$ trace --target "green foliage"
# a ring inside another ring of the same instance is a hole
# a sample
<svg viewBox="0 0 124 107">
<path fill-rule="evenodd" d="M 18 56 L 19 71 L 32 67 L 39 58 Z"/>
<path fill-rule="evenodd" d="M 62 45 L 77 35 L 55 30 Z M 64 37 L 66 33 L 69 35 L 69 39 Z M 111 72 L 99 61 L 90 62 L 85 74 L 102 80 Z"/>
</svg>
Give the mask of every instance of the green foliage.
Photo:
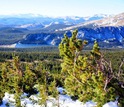
<svg viewBox="0 0 124 107">
<path fill-rule="evenodd" d="M 122 87 L 117 87 L 116 84 L 119 86 L 119 81 L 120 80 L 116 79 L 117 81 L 115 85 L 115 80 L 113 70 L 112 72 L 111 64 L 106 61 L 100 51 L 100 49 L 97 42 L 95 40 L 93 48 L 91 51 L 91 54 L 87 55 L 81 55 L 81 52 L 84 46 L 87 42 L 83 41 L 82 41 L 76 37 L 78 32 L 76 30 L 72 32 L 72 37 L 68 38 L 68 37 L 65 33 L 64 37 L 59 46 L 60 54 L 61 58 L 62 56 L 63 61 L 61 65 L 62 69 L 62 74 L 64 75 L 65 79 L 65 87 L 69 94 L 76 97 L 77 98 L 81 101 L 84 102 L 88 102 L 86 101 L 92 100 L 95 102 L 97 102 L 97 107 L 100 107 L 107 102 L 115 100 L 118 95 L 121 100 L 124 98 L 124 97 L 122 97 L 124 89 L 123 91 Z M 119 89 L 121 90 L 120 92 L 122 95 L 119 94 Z"/>
<path fill-rule="evenodd" d="M 2 100 L 4 96 L 4 82 L 5 84 L 3 77 L 2 79 L 2 74 L 0 70 L 0 106 L 2 104 Z"/>
<path fill-rule="evenodd" d="M 68 92 L 74 99 L 78 99 L 83 102 L 90 100 L 97 102 L 97 106 L 100 107 L 105 103 L 109 101 L 114 101 L 118 97 L 119 107 L 124 107 L 124 91 L 123 87 L 124 83 L 124 66 L 123 61 L 124 51 L 120 51 L 106 50 L 102 50 L 105 55 L 105 59 L 100 50 L 98 44 L 95 40 L 93 48 L 88 54 L 89 51 L 81 51 L 84 49 L 84 45 L 88 43 L 77 38 L 77 30 L 72 33 L 72 36 L 70 38 L 65 34 L 63 39 L 59 46 L 60 53 L 62 60 L 61 60 L 59 55 L 57 51 L 53 52 L 57 48 L 49 47 L 43 47 L 35 50 L 38 50 L 34 53 L 35 49 L 11 49 L 6 51 L 6 49 L 0 49 L 3 52 L 0 52 L 0 103 L 2 103 L 2 99 L 5 92 L 14 93 L 16 101 L 16 106 L 19 107 L 20 105 L 20 97 L 24 92 L 28 93 L 28 97 L 29 96 L 38 92 L 39 91 L 40 98 L 39 102 L 42 106 L 43 103 L 45 106 L 49 96 L 55 97 L 58 101 L 58 107 L 59 107 L 59 101 L 58 92 L 56 89 L 57 86 L 64 86 Z M 34 89 L 34 85 L 38 84 L 38 90 Z M 104 59 L 112 60 L 111 63 Z M 12 53 L 16 54 L 13 58 Z M 62 61 L 61 67 L 59 66 Z M 60 71 L 62 66 L 62 72 Z"/>
<path fill-rule="evenodd" d="M 57 98 L 58 98 L 58 92 L 56 86 L 56 82 L 54 78 L 53 80 L 53 76 L 52 78 L 50 72 L 43 68 L 42 63 L 39 63 L 36 68 L 36 71 L 39 72 L 35 74 L 37 74 L 37 81 L 38 85 L 39 97 L 40 97 L 39 104 L 41 105 L 45 105 L 43 106 L 47 107 L 47 101 L 50 95 L 51 96 Z"/>
<path fill-rule="evenodd" d="M 21 69 L 20 70 L 20 65 L 19 58 L 16 56 L 14 56 L 13 60 L 14 58 L 13 63 L 13 68 L 14 72 L 13 79 L 13 85 L 15 93 L 15 96 L 14 96 L 16 104 L 16 107 L 21 107 L 21 103 L 20 98 L 22 94 L 22 84 L 21 86 L 22 83 L 23 73 Z"/>
<path fill-rule="evenodd" d="M 21 100 L 21 96 L 24 92 L 28 93 L 28 97 L 29 96 L 35 93 L 35 94 L 39 91 L 40 98 L 41 98 L 39 102 L 42 106 L 44 104 L 46 107 L 47 105 L 46 101 L 48 100 L 48 96 L 52 96 L 58 99 L 58 92 L 56 86 L 57 86 L 56 79 L 58 77 L 54 76 L 54 71 L 52 75 L 47 69 L 47 65 L 43 66 L 43 64 L 39 62 L 34 64 L 35 63 L 21 63 L 18 56 L 14 56 L 12 61 L 10 62 L 4 63 L 0 65 L 1 70 L 0 71 L 0 103 L 2 103 L 2 98 L 4 97 L 4 93 L 6 92 L 13 93 L 14 95 L 16 107 L 21 107 L 21 103 L 20 98 Z M 37 83 L 38 85 L 38 89 L 37 91 L 34 87 Z M 59 73 L 58 73 L 55 75 L 59 75 Z M 55 68 L 54 70 L 56 70 Z"/>
<path fill-rule="evenodd" d="M 36 75 L 34 72 L 32 72 L 31 68 L 30 70 L 31 67 L 32 66 L 27 64 L 26 67 L 25 71 L 24 72 L 22 80 L 23 85 L 23 89 L 28 95 L 29 93 L 29 96 L 34 93 L 35 89 L 34 91 L 34 88 L 33 88 L 36 83 L 36 78 L 37 80 Z"/>
<path fill-rule="evenodd" d="M 0 104 L 2 104 L 2 99 L 4 96 L 4 94 L 8 88 L 8 84 L 7 86 L 8 81 L 7 74 L 8 76 L 8 72 L 7 65 L 8 67 L 7 63 L 3 63 L 2 65 L 1 63 L 0 72 Z"/>
</svg>

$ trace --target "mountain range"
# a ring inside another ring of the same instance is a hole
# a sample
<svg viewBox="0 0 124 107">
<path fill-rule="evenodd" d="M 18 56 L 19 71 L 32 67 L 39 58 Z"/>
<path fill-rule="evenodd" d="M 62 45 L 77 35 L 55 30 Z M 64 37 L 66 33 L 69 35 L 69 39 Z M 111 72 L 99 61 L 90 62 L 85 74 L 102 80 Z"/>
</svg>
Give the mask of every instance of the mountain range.
<svg viewBox="0 0 124 107">
<path fill-rule="evenodd" d="M 91 46 L 96 39 L 99 42 L 100 46 L 106 48 L 119 47 L 123 48 L 124 46 L 124 13 L 120 13 L 122 14 L 114 15 L 103 15 L 105 14 L 96 15 L 89 17 L 80 17 L 76 16 L 66 17 L 51 17 L 39 15 L 28 14 L 14 15 L 8 16 L 4 15 L 0 15 L 0 45 L 5 45 L 17 43 L 24 44 L 31 44 L 50 45 L 58 45 L 63 37 L 64 32 L 65 34 L 66 32 L 69 37 L 71 34 L 72 30 L 77 29 L 78 29 L 79 32 L 77 37 L 83 40 L 88 40 L 88 45 L 86 46 Z"/>
</svg>

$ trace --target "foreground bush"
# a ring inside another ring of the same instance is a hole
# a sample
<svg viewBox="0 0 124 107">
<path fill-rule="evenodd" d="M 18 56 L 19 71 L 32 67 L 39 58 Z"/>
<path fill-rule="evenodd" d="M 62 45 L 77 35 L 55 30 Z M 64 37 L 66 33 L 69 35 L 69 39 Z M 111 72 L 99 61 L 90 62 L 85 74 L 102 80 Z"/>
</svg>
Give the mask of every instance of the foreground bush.
<svg viewBox="0 0 124 107">
<path fill-rule="evenodd" d="M 28 97 L 33 94 L 35 94 L 39 92 L 40 101 L 38 102 L 42 105 L 46 105 L 44 106 L 47 107 L 47 105 L 46 101 L 48 100 L 48 96 L 54 96 L 57 100 L 58 96 L 58 92 L 56 86 L 56 82 L 54 76 L 55 75 L 50 74 L 50 72 L 44 68 L 43 69 L 43 65 L 40 62 L 35 66 L 29 63 L 23 64 L 23 67 L 22 65 L 18 57 L 19 56 L 14 56 L 12 61 L 11 62 L 6 62 L 0 65 L 0 99 L 0 104 L 2 104 L 2 102 L 5 92 L 12 93 L 14 94 L 15 104 L 16 107 L 21 107 L 21 95 L 23 95 L 23 93 L 27 93 L 28 94 L 27 98 Z M 34 88 L 35 84 L 36 86 L 38 83 L 38 89 Z"/>
<path fill-rule="evenodd" d="M 86 102 L 90 100 L 97 102 L 97 107 L 102 107 L 102 105 L 110 101 L 114 101 L 117 99 L 119 103 L 118 103 L 120 107 L 124 106 L 124 92 L 123 85 L 124 81 L 120 81 L 123 79 L 120 80 L 120 77 L 123 78 L 123 74 L 124 72 L 118 76 L 116 74 L 119 74 L 117 73 L 118 72 L 114 73 L 112 69 L 111 62 L 106 61 L 104 58 L 104 57 L 100 51 L 100 49 L 97 42 L 95 40 L 93 48 L 91 51 L 90 55 L 81 55 L 81 52 L 84 46 L 88 42 L 77 39 L 77 35 L 78 31 L 76 30 L 72 32 L 72 37 L 68 38 L 68 37 L 65 33 L 64 37 L 59 46 L 60 54 L 63 60 L 63 62 L 61 65 L 63 74 L 65 78 L 64 84 L 65 82 L 65 87 L 68 93 L 69 94 L 74 97 L 78 99 L 83 102 Z M 121 65 L 120 68 L 121 70 Z"/>
</svg>

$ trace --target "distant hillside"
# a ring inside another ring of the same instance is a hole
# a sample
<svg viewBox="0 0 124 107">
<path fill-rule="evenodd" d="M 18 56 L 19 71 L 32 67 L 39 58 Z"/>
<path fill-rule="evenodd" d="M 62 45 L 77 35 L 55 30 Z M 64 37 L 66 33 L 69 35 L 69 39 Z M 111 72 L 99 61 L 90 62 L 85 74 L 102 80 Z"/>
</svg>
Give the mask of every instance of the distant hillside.
<svg viewBox="0 0 124 107">
<path fill-rule="evenodd" d="M 106 18 L 96 21 L 89 22 L 89 24 L 94 24 L 94 26 L 116 26 L 116 27 L 120 26 L 124 26 L 124 13 L 123 13 L 110 17 Z"/>
<path fill-rule="evenodd" d="M 111 26 L 116 27 L 120 26 L 124 26 L 124 13 L 123 13 L 116 15 L 103 18 L 99 20 L 90 21 L 83 23 L 78 24 L 73 26 L 67 27 L 63 29 L 59 29 L 58 31 L 63 31 L 70 30 L 78 28 L 85 28 L 83 27 L 88 28 L 100 27 Z"/>
<path fill-rule="evenodd" d="M 97 28 L 79 28 L 78 31 L 79 31 L 78 34 L 78 38 L 83 39 L 81 40 L 86 40 L 88 41 L 88 45 L 86 46 L 89 46 L 93 44 L 96 39 L 100 44 L 100 46 L 105 48 L 114 47 L 124 47 L 124 27 L 99 27 Z M 20 43 L 27 44 L 27 43 L 30 44 L 35 44 L 52 45 L 58 45 L 63 37 L 63 34 L 66 32 L 55 32 L 51 33 L 36 33 L 27 35 L 26 38 L 21 41 L 20 42 Z M 67 34 L 69 36 L 71 36 L 71 31 L 68 31 Z"/>
<path fill-rule="evenodd" d="M 7 27 L 3 27 L 1 28 L 0 29 L 0 45 L 11 44 L 13 44 L 18 42 L 26 37 L 26 36 L 29 32 L 29 30 L 24 28 L 19 28 Z"/>
<path fill-rule="evenodd" d="M 17 15 L 0 15 L 0 27 L 14 27 L 25 28 L 29 28 L 29 29 L 33 27 L 33 28 L 37 27 L 35 28 L 41 28 L 45 27 L 44 28 L 52 23 L 53 24 L 58 25 L 56 24 L 60 24 L 59 28 L 62 24 L 62 26 L 65 25 L 74 25 L 85 22 L 93 20 L 97 20 L 101 19 L 105 17 L 107 17 L 107 15 L 96 15 L 89 17 L 83 17 L 73 16 L 67 17 L 69 16 L 63 17 L 49 17 L 40 15 L 26 14 L 21 14 Z"/>
<path fill-rule="evenodd" d="M 20 15 L 13 18 L 7 17 L 1 17 L 0 15 L 0 45 L 20 43 L 23 44 L 31 44 L 50 45 L 54 45 L 58 46 L 63 37 L 63 34 L 66 32 L 68 36 L 71 36 L 71 31 L 75 29 L 78 29 L 79 32 L 77 37 L 83 40 L 87 40 L 88 42 L 87 48 L 94 44 L 92 43 L 96 40 L 98 41 L 101 47 L 108 48 L 124 48 L 124 13 L 121 14 L 113 16 L 103 15 L 95 15 L 91 17 L 76 17 L 78 16 L 72 17 L 65 17 L 53 18 L 41 16 L 35 16 L 31 15 L 25 16 Z M 6 20 L 1 20 L 6 18 Z M 2 21 L 2 25 L 1 22 L 1 21 Z M 8 21 L 8 25 L 7 23 Z"/>
</svg>

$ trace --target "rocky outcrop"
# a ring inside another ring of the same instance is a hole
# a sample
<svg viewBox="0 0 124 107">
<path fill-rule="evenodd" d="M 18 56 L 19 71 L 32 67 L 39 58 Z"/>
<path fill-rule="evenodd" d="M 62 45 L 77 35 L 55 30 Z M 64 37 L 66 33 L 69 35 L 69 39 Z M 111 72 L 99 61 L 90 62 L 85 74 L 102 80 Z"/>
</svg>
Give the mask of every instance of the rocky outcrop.
<svg viewBox="0 0 124 107">
<path fill-rule="evenodd" d="M 78 38 L 82 39 L 83 40 L 87 40 L 91 45 L 96 39 L 99 42 L 102 47 L 119 47 L 117 46 L 123 47 L 124 45 L 123 46 L 124 40 L 124 27 L 97 27 L 95 28 L 79 28 Z M 34 43 L 46 45 L 58 45 L 63 37 L 63 33 L 65 32 L 60 33 L 56 32 L 58 33 L 39 33 L 26 35 L 28 36 L 22 41 L 20 42 L 23 43 L 32 43 L 30 44 Z M 71 35 L 71 31 L 68 31 L 67 34 L 69 36 Z"/>
</svg>

